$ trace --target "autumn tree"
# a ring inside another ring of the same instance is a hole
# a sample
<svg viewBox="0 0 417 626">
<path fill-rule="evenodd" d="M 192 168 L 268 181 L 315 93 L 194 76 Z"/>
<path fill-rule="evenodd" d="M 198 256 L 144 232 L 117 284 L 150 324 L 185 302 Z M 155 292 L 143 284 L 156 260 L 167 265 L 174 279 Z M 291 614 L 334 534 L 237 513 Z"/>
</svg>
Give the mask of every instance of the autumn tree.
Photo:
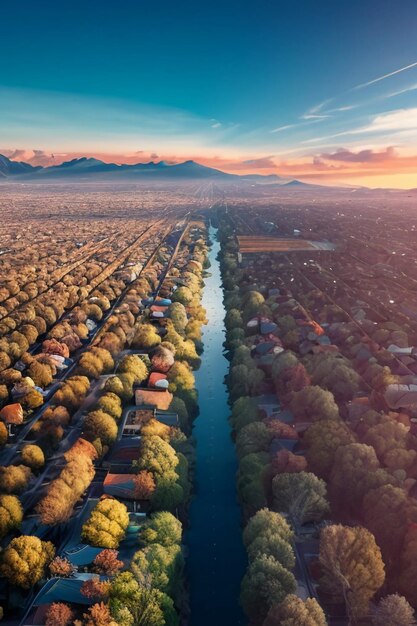
<svg viewBox="0 0 417 626">
<path fill-rule="evenodd" d="M 303 420 L 315 422 L 321 420 L 335 420 L 339 419 L 339 411 L 333 395 L 330 391 L 325 390 L 318 386 L 312 385 L 304 388 L 294 393 L 290 403 L 290 409 L 299 420 Z"/>
<path fill-rule="evenodd" d="M 329 492 L 332 501 L 337 505 L 340 510 L 353 513 L 361 509 L 363 498 L 368 491 L 386 484 L 397 484 L 398 480 L 381 467 L 373 448 L 364 444 L 354 443 L 339 447 L 329 480 Z"/>
<path fill-rule="evenodd" d="M 400 593 L 405 596 L 408 601 L 415 609 L 417 606 L 417 587 L 415 583 L 417 575 L 417 524 L 412 522 L 408 527 L 400 554 L 400 561 L 397 588 Z"/>
<path fill-rule="evenodd" d="M 42 449 L 36 445 L 28 444 L 22 447 L 21 456 L 23 464 L 34 470 L 38 470 L 44 465 L 45 461 L 45 457 Z"/>
<path fill-rule="evenodd" d="M 155 491 L 156 485 L 154 478 L 152 473 L 146 470 L 142 470 L 135 476 L 134 481 L 134 495 L 135 499 L 142 500 L 150 500 Z"/>
<path fill-rule="evenodd" d="M 59 602 L 55 602 L 50 605 L 47 610 L 45 617 L 45 626 L 69 626 L 73 623 L 74 617 L 74 613 L 69 605 L 64 603 Z"/>
<path fill-rule="evenodd" d="M 49 571 L 52 576 L 62 577 L 66 578 L 70 577 L 77 572 L 77 567 L 72 564 L 67 558 L 63 557 L 56 556 L 49 564 Z"/>
<path fill-rule="evenodd" d="M 104 548 L 109 548 L 113 549 L 117 548 L 120 542 L 124 538 L 129 522 L 129 517 L 126 505 L 115 499 L 108 498 L 100 500 L 92 511 L 89 518 L 83 525 L 81 535 L 86 541 L 92 545 Z"/>
<path fill-rule="evenodd" d="M 287 473 L 279 474 L 274 477 L 272 482 L 273 504 L 273 509 L 280 512 L 288 513 L 290 518 L 293 522 L 296 529 L 305 523 L 310 522 L 316 522 L 321 520 L 329 510 L 329 506 L 326 496 L 326 483 L 310 472 L 300 472 L 298 473 Z"/>
<path fill-rule="evenodd" d="M 333 525 L 325 528 L 321 531 L 319 560 L 324 572 L 321 583 L 326 591 L 344 599 L 349 618 L 351 624 L 355 624 L 358 618 L 367 614 L 369 602 L 384 583 L 385 578 L 384 565 L 380 550 L 376 543 L 373 535 L 366 529 L 362 527 L 350 527 L 339 525 Z"/>
<path fill-rule="evenodd" d="M 327 626 L 327 621 L 323 610 L 315 598 L 309 598 L 304 601 L 300 598 L 290 593 L 281 604 L 272 606 L 262 626 Z"/>
<path fill-rule="evenodd" d="M 36 536 L 21 535 L 10 542 L 3 552 L 0 568 L 1 575 L 8 579 L 10 583 L 24 589 L 29 589 L 39 581 L 43 576 L 47 565 L 53 559 L 55 552 L 55 548 L 51 542 L 42 541 Z"/>
<path fill-rule="evenodd" d="M 363 503 L 363 519 L 366 526 L 374 535 L 380 548 L 388 571 L 391 575 L 398 570 L 399 561 L 398 557 L 400 553 L 408 526 L 412 522 L 417 523 L 417 504 L 414 499 L 408 497 L 403 489 L 389 485 L 384 485 L 370 491 L 365 495 Z"/>
<path fill-rule="evenodd" d="M 123 566 L 124 562 L 118 559 L 118 554 L 117 550 L 109 549 L 105 549 L 97 554 L 93 562 L 93 570 L 97 573 L 101 575 L 109 576 L 113 576 L 118 573 Z"/>
<path fill-rule="evenodd" d="M 96 603 L 89 607 L 87 611 L 83 616 L 83 626 L 119 626 L 112 617 L 109 605 L 103 602 L 99 602 L 101 603 Z M 126 622 L 126 626 L 128 626 L 128 622 Z"/>
<path fill-rule="evenodd" d="M 23 510 L 20 501 L 17 497 L 12 495 L 2 494 L 0 497 L 0 539 L 6 536 L 11 530 L 19 528 L 23 519 Z"/>
<path fill-rule="evenodd" d="M 85 490 L 90 484 L 95 474 L 95 470 L 91 458 L 85 454 L 77 454 L 72 457 L 62 469 L 60 475 L 48 485 L 46 494 L 39 502 L 35 508 L 43 524 L 51 525 L 66 521 L 68 520 L 76 503 Z"/>
<path fill-rule="evenodd" d="M 376 608 L 372 617 L 372 622 L 373 626 L 416 626 L 416 622 L 414 616 L 414 610 L 404 597 L 397 594 L 393 594 L 387 596 L 381 600 Z"/>
</svg>

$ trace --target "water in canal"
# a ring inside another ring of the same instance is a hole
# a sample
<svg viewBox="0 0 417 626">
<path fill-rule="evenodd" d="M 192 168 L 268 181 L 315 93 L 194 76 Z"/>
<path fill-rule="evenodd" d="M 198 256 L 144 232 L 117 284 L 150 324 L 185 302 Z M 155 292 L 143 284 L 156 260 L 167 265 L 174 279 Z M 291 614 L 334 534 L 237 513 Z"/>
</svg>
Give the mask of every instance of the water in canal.
<svg viewBox="0 0 417 626">
<path fill-rule="evenodd" d="M 234 445 L 231 439 L 228 418 L 230 411 L 227 402 L 227 390 L 223 382 L 228 368 L 228 362 L 223 355 L 225 310 L 223 306 L 220 270 L 217 256 L 220 246 L 215 238 L 216 230 L 210 227 L 210 238 L 213 243 L 210 253 L 210 276 L 206 278 L 202 303 L 207 312 L 208 325 L 204 327 L 204 350 L 201 367 L 196 374 L 196 383 L 199 395 L 200 414 L 196 421 L 193 433 L 196 439 L 196 493 L 190 507 L 191 530 L 186 534 L 189 551 L 187 569 L 191 598 L 191 626 L 244 626 L 245 620 L 238 603 L 240 584 L 246 565 L 246 558 L 241 539 L 240 512 L 236 494 L 236 478 L 237 462 Z"/>
</svg>

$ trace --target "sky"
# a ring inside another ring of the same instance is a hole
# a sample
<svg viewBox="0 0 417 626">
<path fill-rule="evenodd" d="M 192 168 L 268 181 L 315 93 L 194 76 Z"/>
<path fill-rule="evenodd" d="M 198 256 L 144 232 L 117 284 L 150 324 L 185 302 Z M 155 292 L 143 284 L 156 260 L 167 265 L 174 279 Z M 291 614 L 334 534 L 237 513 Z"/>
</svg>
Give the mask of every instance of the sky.
<svg viewBox="0 0 417 626">
<path fill-rule="evenodd" d="M 417 0 L 199 0 L 160 0 L 149 2 L 142 0 L 21 0 L 2 4 L 0 24 L 2 59 L 0 74 L 0 154 L 41 165 L 56 164 L 77 156 L 94 156 L 107 161 L 134 163 L 155 160 L 174 162 L 190 159 L 234 173 L 274 173 L 317 183 L 417 188 Z"/>
</svg>

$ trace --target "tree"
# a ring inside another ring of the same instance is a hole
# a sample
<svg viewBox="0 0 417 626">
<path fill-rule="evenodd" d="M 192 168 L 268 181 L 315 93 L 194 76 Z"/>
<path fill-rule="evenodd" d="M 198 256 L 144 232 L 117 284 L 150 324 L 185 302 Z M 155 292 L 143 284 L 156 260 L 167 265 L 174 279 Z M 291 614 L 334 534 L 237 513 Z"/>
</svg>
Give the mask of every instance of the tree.
<svg viewBox="0 0 417 626">
<path fill-rule="evenodd" d="M 139 355 L 133 354 L 128 354 L 123 357 L 120 361 L 117 367 L 117 371 L 121 373 L 129 373 L 133 374 L 136 383 L 139 384 L 147 378 L 148 374 L 148 369 L 146 365 Z"/>
<path fill-rule="evenodd" d="M 283 473 L 296 473 L 304 471 L 307 469 L 307 462 L 304 456 L 295 454 L 286 449 L 280 449 L 271 457 L 270 469 L 272 476 Z"/>
<path fill-rule="evenodd" d="M 72 456 L 62 470 L 59 476 L 48 485 L 46 494 L 39 502 L 35 508 L 43 524 L 52 525 L 67 521 L 71 515 L 74 506 L 85 490 L 90 484 L 95 474 L 95 470 L 91 458 L 86 454 L 81 452 Z"/>
<path fill-rule="evenodd" d="M 23 519 L 23 510 L 19 499 L 13 495 L 2 494 L 0 497 L 0 539 L 6 536 L 11 530 L 19 528 Z"/>
<path fill-rule="evenodd" d="M 303 441 L 307 449 L 306 456 L 309 469 L 322 478 L 328 479 L 339 447 L 357 442 L 354 434 L 345 423 L 340 420 L 319 420 L 310 426 L 304 434 Z"/>
<path fill-rule="evenodd" d="M 330 355 L 325 356 L 321 355 L 313 356 L 314 366 L 312 373 L 313 377 L 313 383 L 331 391 L 337 400 L 341 402 L 351 400 L 359 387 L 359 376 L 347 360 L 340 358 L 340 354 L 336 356 Z"/>
<path fill-rule="evenodd" d="M 396 457 L 398 451 L 407 448 L 409 428 L 398 422 L 391 419 L 382 422 L 370 428 L 367 432 L 363 439 L 364 443 L 373 447 L 380 462 L 385 465 L 387 456 L 392 451 Z"/>
<path fill-rule="evenodd" d="M 325 390 L 318 386 L 308 386 L 294 393 L 290 403 L 290 408 L 297 418 L 301 420 L 305 420 L 315 422 L 319 420 L 335 420 L 339 419 L 339 411 L 333 395 L 330 391 Z"/>
<path fill-rule="evenodd" d="M 326 483 L 310 472 L 301 472 L 297 473 L 285 473 L 276 475 L 272 481 L 273 503 L 274 510 L 287 513 L 293 521 L 296 529 L 305 523 L 310 522 L 316 522 L 321 520 L 329 510 L 329 506 L 326 496 Z"/>
<path fill-rule="evenodd" d="M 32 476 L 30 468 L 23 465 L 8 465 L 10 466 L 0 467 L 0 490 L 6 493 L 11 494 L 11 493 L 18 494 L 25 490 Z"/>
<path fill-rule="evenodd" d="M 255 400 L 247 396 L 241 396 L 233 403 L 232 412 L 230 419 L 233 428 L 238 431 L 245 426 L 259 419 L 259 410 Z"/>
<path fill-rule="evenodd" d="M 130 568 L 139 584 L 145 586 L 150 582 L 154 588 L 155 587 L 173 597 L 178 591 L 180 575 L 183 565 L 183 561 L 181 547 L 177 544 L 167 547 L 154 543 L 136 552 L 133 557 Z"/>
<path fill-rule="evenodd" d="M 287 569 L 293 569 L 295 565 L 295 557 L 293 549 L 289 542 L 278 534 L 270 531 L 265 531 L 253 540 L 247 547 L 248 556 L 250 562 L 263 555 L 271 556 Z"/>
<path fill-rule="evenodd" d="M 269 532 L 278 535 L 287 541 L 291 541 L 293 537 L 293 532 L 283 516 L 266 508 L 259 510 L 253 517 L 251 517 L 243 531 L 243 544 L 247 547 L 260 535 Z"/>
<path fill-rule="evenodd" d="M 67 578 L 73 576 L 77 571 L 77 567 L 72 564 L 67 558 L 57 556 L 49 563 L 49 571 L 52 576 L 62 577 Z"/>
<path fill-rule="evenodd" d="M 144 470 L 142 470 L 135 476 L 134 481 L 134 495 L 135 499 L 142 500 L 150 500 L 155 491 L 156 485 L 155 481 L 151 472 Z"/>
<path fill-rule="evenodd" d="M 94 439 L 99 438 L 103 444 L 109 445 L 115 441 L 117 437 L 118 429 L 115 419 L 110 415 L 101 410 L 96 410 L 88 413 L 84 421 L 84 431 L 89 438 Z"/>
<path fill-rule="evenodd" d="M 284 351 L 275 356 L 274 357 L 272 363 L 272 375 L 275 382 L 281 376 L 282 372 L 287 369 L 292 368 L 298 365 L 299 361 L 295 353 L 289 350 L 284 350 Z"/>
<path fill-rule="evenodd" d="M 192 291 L 188 287 L 184 286 L 179 286 L 174 292 L 172 296 L 173 304 L 177 304 L 181 303 L 181 305 L 186 306 L 190 305 L 194 297 Z M 171 304 L 170 309 L 170 316 L 172 319 L 171 309 L 174 307 Z"/>
<path fill-rule="evenodd" d="M 387 596 L 380 601 L 373 615 L 372 620 L 373 626 L 415 626 L 416 622 L 414 618 L 414 611 L 413 609 L 404 597 L 397 594 L 393 594 Z"/>
<path fill-rule="evenodd" d="M 261 305 L 266 301 L 260 292 L 254 290 L 246 293 L 242 299 L 243 309 L 243 314 L 242 316 L 246 322 L 247 321 L 257 314 Z"/>
<path fill-rule="evenodd" d="M 179 482 L 178 476 L 177 479 L 169 478 L 162 478 L 158 479 L 154 493 L 153 493 L 151 501 L 153 510 L 158 511 L 164 511 L 175 512 L 178 507 L 185 501 L 185 495 L 183 487 Z"/>
<path fill-rule="evenodd" d="M 246 516 L 252 515 L 258 510 L 263 508 L 267 505 L 265 489 L 265 484 L 266 472 L 269 460 L 269 454 L 265 452 L 246 454 L 240 461 L 237 479 L 237 486 L 240 499 Z"/>
<path fill-rule="evenodd" d="M 243 608 L 248 617 L 252 620 L 261 622 L 266 616 L 272 605 L 282 602 L 288 594 L 296 592 L 296 581 L 292 573 L 289 571 L 271 556 L 262 555 L 250 563 L 242 582 L 240 598 Z"/>
<path fill-rule="evenodd" d="M 272 438 L 271 433 L 265 424 L 261 422 L 253 422 L 243 427 L 239 432 L 236 439 L 236 448 L 237 454 L 240 459 L 249 454 L 268 450 Z"/>
<path fill-rule="evenodd" d="M 47 565 L 53 558 L 55 553 L 55 549 L 52 543 L 41 541 L 37 536 L 21 535 L 10 542 L 3 553 L 0 568 L 1 575 L 7 578 L 11 584 L 21 587 L 24 589 L 29 589 L 39 581 L 43 576 Z"/>
<path fill-rule="evenodd" d="M 262 626 L 327 626 L 326 616 L 315 598 L 309 598 L 305 601 L 290 593 L 281 604 L 272 606 L 268 613 L 267 617 Z"/>
<path fill-rule="evenodd" d="M 150 349 L 161 343 L 161 338 L 156 331 L 155 327 L 150 324 L 138 324 L 132 343 L 132 348 L 146 349 Z"/>
<path fill-rule="evenodd" d="M 23 464 L 34 470 L 39 469 L 44 465 L 45 461 L 45 457 L 43 451 L 39 446 L 30 444 L 26 444 L 22 449 L 21 456 Z"/>
<path fill-rule="evenodd" d="M 185 290 L 189 293 L 190 298 L 181 298 L 173 302 L 170 306 L 168 310 L 169 316 L 173 324 L 175 329 L 179 334 L 184 335 L 185 331 L 188 321 L 187 312 L 184 306 L 188 306 L 192 299 L 192 294 L 188 288 L 184 287 L 180 287 L 173 295 L 177 294 L 180 290 L 180 296 L 186 293 Z"/>
<path fill-rule="evenodd" d="M 109 603 L 111 612 L 117 622 L 143 626 L 165 626 L 164 615 L 160 605 L 161 599 L 161 592 L 153 588 L 148 585 L 144 586 L 139 585 L 131 572 L 122 572 L 117 575 L 112 582 L 109 593 Z M 124 616 L 124 621 L 122 622 L 120 616 Z"/>
<path fill-rule="evenodd" d="M 366 527 L 373 533 L 382 553 L 387 568 L 391 575 L 398 571 L 399 561 L 398 557 L 404 541 L 405 534 L 410 523 L 417 523 L 417 504 L 413 498 L 409 498 L 403 489 L 389 485 L 384 485 L 370 491 L 365 495 L 363 503 L 363 517 Z"/>
<path fill-rule="evenodd" d="M 226 313 L 225 322 L 225 326 L 228 331 L 237 328 L 243 328 L 243 322 L 241 314 L 239 310 L 235 309 L 231 309 Z"/>
<path fill-rule="evenodd" d="M 129 517 L 127 507 L 120 501 L 113 499 L 108 498 L 100 500 L 92 511 L 88 520 L 83 525 L 81 534 L 82 538 L 92 545 L 104 548 L 116 549 L 124 536 L 129 523 Z"/>
<path fill-rule="evenodd" d="M 117 550 L 109 549 L 105 549 L 98 553 L 93 562 L 93 570 L 97 573 L 101 575 L 109 576 L 113 576 L 118 573 L 123 566 L 124 562 L 118 559 L 118 554 Z"/>
<path fill-rule="evenodd" d="M 87 598 L 92 601 L 100 600 L 108 596 L 111 584 L 109 580 L 100 580 L 100 577 L 98 575 L 85 580 L 82 584 L 80 588 L 80 593 Z"/>
<path fill-rule="evenodd" d="M 103 602 L 101 602 L 92 605 L 83 616 L 83 626 L 119 626 L 112 617 L 109 606 Z M 130 622 L 124 622 L 125 626 L 130 626 Z"/>
<path fill-rule="evenodd" d="M 403 545 L 400 554 L 400 560 L 399 575 L 397 585 L 397 589 L 401 594 L 405 596 L 408 601 L 415 609 L 417 606 L 417 587 L 415 583 L 417 575 L 417 524 L 413 523 L 409 525 L 405 535 Z"/>
<path fill-rule="evenodd" d="M 376 543 L 373 535 L 363 527 L 350 527 L 339 525 L 333 525 L 325 528 L 321 531 L 319 560 L 323 568 L 324 574 L 321 582 L 325 590 L 337 597 L 342 596 L 345 602 L 350 622 L 355 625 L 357 619 L 367 614 L 369 602 L 385 581 L 384 565 L 380 550 Z"/>
<path fill-rule="evenodd" d="M 139 541 L 143 546 L 147 546 L 151 544 L 157 543 L 165 547 L 170 547 L 170 546 L 181 543 L 182 531 L 182 523 L 171 513 L 164 511 L 154 513 L 146 521 L 140 529 L 139 534 Z"/>
<path fill-rule="evenodd" d="M 122 405 L 120 397 L 114 393 L 110 392 L 106 392 L 97 401 L 96 408 L 113 417 L 116 421 L 119 420 L 122 414 Z"/>
<path fill-rule="evenodd" d="M 176 480 L 177 476 L 175 469 L 178 464 L 178 458 L 172 446 L 157 435 L 150 435 L 141 438 L 139 454 L 139 459 L 133 463 L 141 470 L 145 470 L 152 473 L 157 483 L 160 478 Z"/>
<path fill-rule="evenodd" d="M 45 617 L 45 626 L 69 626 L 73 623 L 74 617 L 74 613 L 68 604 L 59 602 L 55 602 L 50 605 L 47 610 Z"/>
</svg>

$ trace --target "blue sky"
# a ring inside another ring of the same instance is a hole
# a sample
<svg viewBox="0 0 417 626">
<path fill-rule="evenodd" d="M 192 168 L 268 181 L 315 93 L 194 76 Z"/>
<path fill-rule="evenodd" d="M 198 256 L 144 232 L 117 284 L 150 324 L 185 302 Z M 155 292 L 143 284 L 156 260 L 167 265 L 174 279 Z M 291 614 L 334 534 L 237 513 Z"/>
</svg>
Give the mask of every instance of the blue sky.
<svg viewBox="0 0 417 626">
<path fill-rule="evenodd" d="M 55 153 L 161 154 L 179 158 L 188 155 L 241 163 L 269 159 L 276 166 L 298 159 L 316 160 L 339 151 L 383 151 L 392 146 L 398 156 L 409 157 L 417 153 L 417 129 L 413 112 L 417 107 L 417 65 L 371 84 L 367 83 L 417 62 L 417 2 L 413 0 L 306 0 L 214 1 L 210 2 L 121 0 L 117 1 L 22 1 L 2 6 L 0 26 L 3 60 L 0 75 L 0 149 L 51 151 Z"/>
</svg>

